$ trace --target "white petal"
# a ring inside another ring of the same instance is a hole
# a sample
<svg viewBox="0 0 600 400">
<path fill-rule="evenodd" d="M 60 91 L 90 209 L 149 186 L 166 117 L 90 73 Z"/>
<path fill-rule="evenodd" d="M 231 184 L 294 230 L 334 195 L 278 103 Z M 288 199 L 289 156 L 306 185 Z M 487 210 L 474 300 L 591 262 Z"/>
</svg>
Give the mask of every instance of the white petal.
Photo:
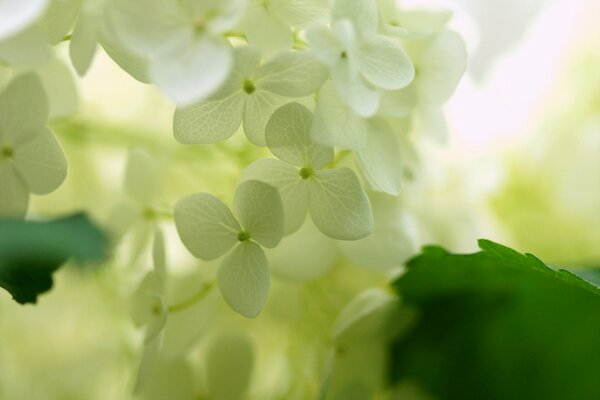
<svg viewBox="0 0 600 400">
<path fill-rule="evenodd" d="M 80 76 L 84 76 L 91 64 L 96 51 L 99 33 L 101 19 L 100 15 L 86 13 L 85 11 L 81 11 L 79 15 L 71 38 L 69 50 L 71 61 L 75 69 Z"/>
<path fill-rule="evenodd" d="M 51 0 L 43 16 L 39 21 L 39 24 L 45 32 L 49 39 L 51 44 L 55 45 L 61 42 L 71 31 L 73 27 L 80 9 L 79 4 L 79 0 Z"/>
<path fill-rule="evenodd" d="M 379 114 L 385 116 L 401 118 L 408 116 L 415 108 L 417 104 L 417 92 L 416 87 L 417 85 L 415 79 L 413 82 L 406 87 L 402 89 L 394 91 L 386 91 L 380 92 L 380 107 L 378 111 Z"/>
<path fill-rule="evenodd" d="M 357 30 L 362 35 L 368 35 L 376 32 L 379 20 L 377 5 L 375 0 L 335 0 L 332 9 L 332 20 L 337 21 L 346 19 L 351 21 Z"/>
<path fill-rule="evenodd" d="M 0 159 L 0 186 L 3 190 L 0 190 L 0 217 L 4 217 L 21 218 L 25 216 L 28 208 L 29 198 L 29 192 L 24 182 L 12 165 L 12 162 Z"/>
<path fill-rule="evenodd" d="M 29 189 L 32 193 L 40 195 L 47 194 L 57 189 L 64 181 L 67 175 L 67 162 L 62 149 L 51 130 L 47 128 L 42 128 L 38 130 L 25 132 L 16 139 L 14 146 L 14 159 L 15 167 L 23 177 Z"/>
<path fill-rule="evenodd" d="M 41 82 L 38 77 L 32 74 L 25 74 L 14 79 L 0 96 L 0 135 L 3 135 L 5 140 L 9 139 L 11 142 L 23 132 L 39 129 L 45 126 L 48 116 L 48 103 L 46 95 Z"/>
<path fill-rule="evenodd" d="M 332 66 L 338 61 L 341 54 L 344 49 L 340 41 L 328 27 L 324 25 L 316 25 L 308 28 L 305 33 L 308 42 L 309 42 L 311 50 L 319 60 L 328 65 Z"/>
<path fill-rule="evenodd" d="M 373 190 L 386 193 L 393 195 L 399 195 L 403 177 L 403 167 L 399 143 L 391 126 L 384 120 L 380 118 L 374 118 L 368 121 L 368 132 L 366 145 L 362 148 L 356 151 L 357 159 L 366 179 Z"/>
<path fill-rule="evenodd" d="M 232 63 L 232 52 L 228 43 L 223 39 L 212 39 L 204 36 L 193 43 L 182 42 L 180 46 L 175 47 L 156 55 L 150 66 L 150 76 L 153 82 L 158 86 L 180 106 L 189 105 L 211 95 L 223 84 L 229 73 Z"/>
<path fill-rule="evenodd" d="M 212 260 L 223 255 L 237 243 L 237 236 L 241 228 L 229 209 L 222 201 L 207 193 L 197 193 L 185 197 L 178 201 L 175 207 L 174 217 L 177 230 L 184 245 L 193 255 L 204 260 Z"/>
<path fill-rule="evenodd" d="M 392 12 L 387 15 L 382 12 L 382 18 L 386 21 L 385 31 L 391 35 L 395 35 L 404 38 L 423 38 L 434 34 L 442 30 L 452 17 L 452 12 L 448 10 L 435 11 L 415 9 L 413 10 L 405 10 Z"/>
<path fill-rule="evenodd" d="M 251 164 L 243 170 L 240 179 L 241 182 L 253 179 L 265 182 L 279 189 L 283 205 L 285 218 L 284 230 L 285 234 L 289 234 L 299 229 L 306 217 L 308 205 L 308 196 L 306 184 L 299 176 L 299 169 L 279 160 L 271 159 L 260 159 Z"/>
<path fill-rule="evenodd" d="M 311 137 L 316 141 L 326 145 L 349 149 L 357 149 L 363 147 L 366 143 L 367 128 L 365 120 L 353 112 L 339 97 L 332 83 L 329 82 L 324 85 L 319 94 L 313 119 L 313 125 L 311 129 Z"/>
<path fill-rule="evenodd" d="M 325 22 L 328 16 L 328 0 L 270 0 L 269 7 L 272 13 L 280 17 L 280 18 L 291 26 L 300 28 L 316 22 Z"/>
<path fill-rule="evenodd" d="M 373 230 L 373 219 L 370 202 L 353 171 L 347 168 L 341 168 L 333 170 L 316 171 L 314 178 L 309 181 L 309 209 L 315 225 L 326 235 L 334 239 L 343 240 L 356 240 L 368 236 Z"/>
<path fill-rule="evenodd" d="M 74 77 L 70 68 L 57 58 L 51 62 L 46 64 L 42 67 L 35 70 L 41 81 L 48 98 L 49 108 L 49 119 L 53 120 L 70 116 L 77 112 L 79 105 L 79 97 Z"/>
<path fill-rule="evenodd" d="M 0 3 L 0 41 L 1 41 L 23 30 L 37 20 L 43 13 L 48 3 L 48 0 L 29 0 L 25 1 L 21 0 L 2 0 Z"/>
<path fill-rule="evenodd" d="M 162 283 L 157 279 L 157 275 L 155 271 L 148 271 L 131 297 L 131 316 L 136 326 L 141 327 L 146 326 L 146 340 L 149 341 L 162 330 L 166 323 L 167 313 L 167 307 L 162 295 Z"/>
<path fill-rule="evenodd" d="M 49 43 L 45 34 L 42 29 L 34 25 L 4 41 L 0 41 L 0 61 L 13 65 L 26 66 L 30 66 L 34 67 L 42 65 L 52 59 L 53 55 L 53 50 Z"/>
<path fill-rule="evenodd" d="M 400 89 L 408 85 L 414 78 L 415 73 L 413 65 L 409 57 L 403 49 L 394 40 L 382 35 L 373 35 L 361 42 L 358 48 L 359 54 L 358 58 L 359 70 L 367 80 L 377 87 L 388 90 L 395 90 Z"/>
<path fill-rule="evenodd" d="M 364 82 L 359 72 L 358 68 L 351 63 L 350 59 L 341 59 L 332 70 L 332 76 L 333 82 L 339 94 L 340 99 L 346 103 L 355 113 L 364 118 L 370 117 L 375 114 L 379 106 L 379 97 L 378 93 Z"/>
<path fill-rule="evenodd" d="M 246 102 L 243 119 L 243 126 L 245 134 L 252 143 L 258 146 L 266 146 L 265 135 L 266 126 L 270 118 L 277 108 L 289 101 L 282 97 L 264 90 L 257 90 L 251 94 L 245 94 Z"/>
<path fill-rule="evenodd" d="M 319 169 L 330 162 L 333 158 L 333 149 L 314 142 L 310 136 L 312 120 L 312 114 L 306 107 L 294 102 L 285 105 L 281 107 L 273 114 L 268 123 L 265 132 L 267 145 L 272 153 L 282 160 L 299 167 L 311 167 L 315 169 Z"/>
<path fill-rule="evenodd" d="M 225 300 L 233 310 L 248 318 L 254 318 L 259 315 L 267 301 L 270 288 L 270 277 L 267 259 L 262 249 L 256 242 L 247 241 L 238 244 L 224 259 L 218 272 L 218 285 Z"/>
<path fill-rule="evenodd" d="M 254 353 L 252 344 L 246 336 L 241 334 L 227 333 L 223 334 L 219 334 L 213 339 L 208 354 L 207 367 L 207 382 L 210 398 L 224 400 L 239 400 L 244 398 L 250 382 L 254 365 Z"/>
<path fill-rule="evenodd" d="M 338 247 L 343 255 L 353 263 L 369 269 L 387 269 L 400 267 L 409 258 L 417 254 L 418 249 L 417 230 L 412 221 L 403 209 L 403 206 L 396 198 L 382 194 L 371 194 L 371 198 L 374 221 L 374 230 L 370 236 L 360 240 L 354 241 L 339 242 Z"/>
<path fill-rule="evenodd" d="M 292 46 L 293 41 L 292 32 L 289 25 L 283 22 L 269 11 L 265 6 L 261 0 L 254 0 L 249 2 L 247 10 L 241 23 L 241 27 L 247 37 L 249 44 L 258 47 L 266 57 L 285 51 L 289 50 Z"/>
<path fill-rule="evenodd" d="M 234 208 L 241 224 L 246 231 L 250 234 L 250 238 L 258 242 L 263 246 L 271 248 L 277 245 L 283 236 L 284 222 L 284 213 L 280 195 L 278 189 L 264 182 L 253 180 L 249 180 L 242 183 L 237 187 L 234 198 Z"/>
<path fill-rule="evenodd" d="M 160 191 L 160 176 L 161 172 L 156 160 L 147 151 L 140 149 L 134 149 L 129 151 L 125 174 L 125 190 L 130 197 L 142 205 L 152 205 L 158 196 Z"/>
<path fill-rule="evenodd" d="M 310 52 L 305 51 L 301 52 L 286 52 L 276 57 L 265 64 L 258 70 L 256 75 L 257 83 L 262 89 L 287 97 L 302 97 L 311 95 L 318 91 L 328 77 L 329 72 L 326 66 L 316 59 L 316 57 Z"/>
<path fill-rule="evenodd" d="M 338 257 L 334 241 L 322 235 L 311 220 L 307 219 L 300 229 L 291 235 L 284 238 L 280 244 L 274 249 L 266 251 L 270 264 L 272 272 L 285 279 L 298 282 L 310 281 L 318 278 L 328 272 L 334 265 Z"/>
</svg>

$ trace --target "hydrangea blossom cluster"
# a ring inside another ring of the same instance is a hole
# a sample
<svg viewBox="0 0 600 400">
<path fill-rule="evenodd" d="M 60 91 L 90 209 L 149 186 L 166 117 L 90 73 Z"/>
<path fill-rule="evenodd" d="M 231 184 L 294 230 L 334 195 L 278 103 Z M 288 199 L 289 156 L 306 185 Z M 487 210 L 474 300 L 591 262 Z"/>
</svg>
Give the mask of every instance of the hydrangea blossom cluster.
<svg viewBox="0 0 600 400">
<path fill-rule="evenodd" d="M 154 266 L 134 293 L 133 308 L 136 324 L 145 327 L 147 350 L 137 383 L 142 384 L 149 361 L 156 358 L 172 314 L 180 307 L 166 305 L 165 282 L 169 274 L 161 225 L 174 223 L 180 240 L 193 256 L 205 261 L 216 260 L 216 286 L 231 309 L 247 318 L 257 318 L 268 302 L 272 272 L 290 281 L 311 281 L 330 271 L 340 256 L 364 268 L 392 271 L 414 252 L 415 241 L 402 214 L 402 194 L 409 170 L 405 160 L 421 134 L 439 139 L 445 136 L 441 106 L 453 93 L 466 67 L 466 49 L 460 37 L 448 28 L 449 12 L 404 9 L 390 0 L 0 0 L 0 87 L 5 87 L 0 96 L 0 216 L 25 217 L 30 194 L 46 194 L 58 188 L 66 177 L 67 161 L 47 121 L 71 116 L 77 108 L 70 66 L 81 77 L 89 71 L 99 47 L 135 80 L 156 86 L 175 106 L 172 131 L 175 140 L 186 145 L 218 146 L 243 133 L 262 158 L 253 158 L 237 172 L 237 190 L 229 195 L 200 192 L 193 189 L 177 202 L 161 199 L 160 168 L 154 156 L 139 148 L 130 152 L 125 184 L 128 200 L 115 206 L 108 225 L 117 242 L 130 229 L 138 232 L 130 261 L 134 262 L 154 236 Z M 334 337 L 339 338 L 367 313 L 378 313 L 391 301 L 388 295 L 376 290 L 360 295 L 339 318 Z M 221 348 L 210 353 L 216 367 L 233 356 Z M 222 339 L 251 359 L 243 338 Z M 209 372 L 209 383 L 216 393 L 229 390 Z M 68 61 L 53 49 L 68 46 Z"/>
</svg>

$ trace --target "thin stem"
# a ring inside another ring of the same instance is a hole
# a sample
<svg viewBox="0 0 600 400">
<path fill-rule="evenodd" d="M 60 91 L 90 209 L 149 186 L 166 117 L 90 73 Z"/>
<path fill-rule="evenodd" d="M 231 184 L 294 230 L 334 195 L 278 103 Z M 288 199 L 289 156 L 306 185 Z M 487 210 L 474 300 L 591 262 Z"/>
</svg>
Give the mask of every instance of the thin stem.
<svg viewBox="0 0 600 400">
<path fill-rule="evenodd" d="M 200 291 L 195 294 L 191 297 L 184 301 L 173 305 L 168 305 L 168 313 L 174 313 L 179 312 L 187 309 L 191 307 L 197 303 L 202 300 L 208 295 L 215 285 L 214 282 L 206 282 L 200 290 Z"/>
</svg>

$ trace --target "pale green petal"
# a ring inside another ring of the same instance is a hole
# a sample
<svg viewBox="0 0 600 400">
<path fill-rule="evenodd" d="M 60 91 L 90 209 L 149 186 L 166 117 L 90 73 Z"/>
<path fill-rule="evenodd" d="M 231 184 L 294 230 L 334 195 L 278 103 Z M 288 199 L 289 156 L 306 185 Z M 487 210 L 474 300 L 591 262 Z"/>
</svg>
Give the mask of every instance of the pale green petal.
<svg viewBox="0 0 600 400">
<path fill-rule="evenodd" d="M 364 175 L 372 190 L 387 193 L 393 195 L 398 195 L 402 184 L 403 174 L 403 165 L 399 143 L 392 128 L 386 121 L 381 118 L 374 118 L 368 121 L 368 133 L 366 146 L 356 151 L 357 159 Z"/>
<path fill-rule="evenodd" d="M 125 173 L 125 190 L 130 197 L 142 205 L 152 205 L 160 193 L 160 178 L 161 172 L 156 160 L 147 151 L 140 149 L 134 149 L 129 152 Z"/>
<path fill-rule="evenodd" d="M 113 243 L 118 243 L 125 234 L 131 229 L 139 215 L 139 209 L 134 208 L 132 204 L 123 202 L 114 206 L 109 213 L 104 227 L 109 234 Z"/>
<path fill-rule="evenodd" d="M 8 86 L 0 96 L 0 140 L 12 142 L 16 138 L 23 132 L 34 130 L 38 130 L 45 125 L 48 117 L 48 101 L 41 82 L 38 77 L 32 74 L 25 74 L 14 79 Z"/>
<path fill-rule="evenodd" d="M 156 55 L 150 66 L 150 76 L 153 82 L 159 87 L 180 106 L 188 105 L 212 95 L 224 82 L 230 71 L 233 60 L 231 47 L 224 38 L 215 38 L 203 37 L 198 39 L 190 38 L 190 42 L 184 40 L 171 48 Z"/>
<path fill-rule="evenodd" d="M 283 204 L 285 219 L 284 230 L 285 234 L 289 234 L 299 229 L 306 217 L 308 205 L 308 201 L 307 184 L 299 177 L 299 169 L 279 160 L 271 159 L 260 159 L 251 164 L 243 170 L 240 179 L 241 182 L 249 180 L 257 180 L 265 182 L 278 188 Z"/>
<path fill-rule="evenodd" d="M 297 103 L 290 103 L 281 107 L 273 114 L 268 123 L 265 132 L 267 145 L 272 153 L 282 160 L 299 167 L 311 167 L 315 169 L 319 169 L 330 162 L 333 158 L 333 149 L 317 143 L 313 141 L 310 135 L 312 120 L 312 113 L 305 107 Z"/>
<path fill-rule="evenodd" d="M 156 271 L 148 271 L 131 297 L 131 316 L 135 325 L 139 327 L 146 327 L 146 340 L 149 340 L 157 334 L 164 326 L 166 322 L 167 308 L 166 304 L 163 298 L 163 282 L 158 281 Z"/>
<path fill-rule="evenodd" d="M 227 400 L 240 400 L 244 399 L 251 380 L 254 363 L 254 353 L 252 344 L 248 337 L 244 335 L 236 333 L 225 333 L 216 335 L 212 342 L 208 352 L 207 369 L 207 382 L 209 395 L 211 399 Z"/>
<path fill-rule="evenodd" d="M 0 159 L 0 186 L 3 190 L 0 190 L 0 217 L 23 218 L 27 212 L 29 200 L 29 192 L 24 181 L 19 175 L 12 165 L 12 162 Z"/>
<path fill-rule="evenodd" d="M 338 256 L 335 241 L 321 234 L 310 219 L 307 219 L 300 229 L 291 235 L 284 238 L 276 248 L 265 251 L 269 260 L 272 272 L 283 278 L 291 281 L 302 282 L 316 279 L 328 272 L 334 266 Z"/>
<path fill-rule="evenodd" d="M 64 181 L 67 175 L 67 161 L 60 145 L 51 130 L 45 127 L 34 131 L 27 131 L 20 135 L 14 142 L 14 159 L 15 167 L 23 177 L 31 193 L 40 195 L 47 194 L 57 189 Z"/>
<path fill-rule="evenodd" d="M 23 66 L 39 66 L 51 60 L 53 56 L 53 51 L 44 32 L 38 26 L 34 25 L 4 41 L 0 41 L 0 62 L 4 62 L 8 64 Z"/>
<path fill-rule="evenodd" d="M 161 229 L 157 228 L 154 235 L 152 252 L 154 272 L 156 277 L 156 281 L 157 286 L 160 290 L 163 294 L 166 285 L 167 265 L 167 257 L 165 245 L 165 240 L 164 235 Z"/>
<path fill-rule="evenodd" d="M 212 260 L 223 255 L 237 243 L 237 236 L 241 228 L 229 209 L 222 201 L 207 193 L 196 193 L 183 198 L 176 203 L 174 214 L 176 228 L 183 243 L 193 255 L 204 260 Z"/>
<path fill-rule="evenodd" d="M 330 66 L 334 65 L 338 61 L 343 50 L 344 50 L 339 40 L 329 28 L 325 25 L 316 25 L 308 28 L 305 33 L 308 42 L 309 42 L 311 50 L 319 60 Z"/>
<path fill-rule="evenodd" d="M 254 318 L 259 315 L 267 301 L 270 288 L 270 277 L 267 259 L 262 249 L 256 242 L 246 241 L 238 244 L 224 259 L 218 271 L 218 285 L 226 302 L 235 311 L 248 318 Z"/>
<path fill-rule="evenodd" d="M 353 112 L 345 103 L 341 101 L 332 83 L 328 82 L 323 87 L 319 94 L 319 97 L 317 102 L 311 130 L 311 137 L 316 141 L 326 145 L 349 149 L 357 149 L 363 147 L 366 143 L 367 130 L 365 120 Z"/>
<path fill-rule="evenodd" d="M 236 190 L 233 203 L 235 211 L 244 230 L 250 234 L 250 238 L 269 248 L 275 247 L 280 241 L 283 235 L 284 223 L 284 213 L 281 198 L 278 189 L 264 182 L 256 180 L 249 180 L 240 184 Z"/>
<path fill-rule="evenodd" d="M 225 140 L 232 136 L 239 128 L 241 124 L 245 103 L 245 95 L 241 92 L 236 92 L 226 97 L 213 100 L 207 100 L 190 106 L 178 108 L 174 114 L 173 127 L 174 138 L 181 143 L 188 144 L 205 144 L 214 143 Z"/>
<path fill-rule="evenodd" d="M 374 35 L 367 38 L 361 42 L 358 48 L 359 54 L 358 58 L 359 70 L 368 81 L 377 87 L 388 90 L 395 90 L 400 89 L 406 86 L 414 79 L 415 73 L 414 67 L 409 57 L 396 41 L 382 35 Z"/>
<path fill-rule="evenodd" d="M 243 126 L 245 134 L 252 143 L 258 146 L 266 146 L 265 135 L 266 126 L 270 118 L 277 108 L 289 101 L 282 97 L 264 90 L 257 90 L 251 94 L 246 95 L 246 102 L 243 119 Z"/>
<path fill-rule="evenodd" d="M 420 54 L 420 58 L 417 63 L 419 74 L 419 92 L 420 102 L 428 106 L 444 103 L 453 94 L 466 69 L 467 63 L 467 53 L 465 44 L 462 39 L 456 32 L 445 30 L 431 39 L 431 41 Z"/>
<path fill-rule="evenodd" d="M 316 57 L 310 52 L 305 51 L 299 52 L 294 51 L 281 54 L 263 65 L 256 73 L 257 84 L 263 89 L 287 97 L 302 97 L 312 95 L 321 87 L 328 77 L 329 72 L 326 66 L 316 59 Z"/>
<path fill-rule="evenodd" d="M 328 15 L 328 0 L 269 0 L 269 9 L 283 21 L 294 27 L 303 27 L 316 22 L 325 22 Z"/>
<path fill-rule="evenodd" d="M 333 82 L 341 100 L 345 102 L 355 113 L 364 118 L 372 116 L 375 114 L 379 106 L 379 96 L 376 90 L 369 87 L 363 80 L 356 66 L 351 63 L 349 59 L 341 59 L 331 71 Z"/>
<path fill-rule="evenodd" d="M 45 13 L 39 22 L 40 25 L 45 32 L 49 39 L 51 44 L 55 45 L 62 41 L 64 38 L 72 29 L 76 20 L 80 8 L 79 6 L 80 0 L 53 0 L 50 1 Z"/>
<path fill-rule="evenodd" d="M 127 243 L 129 244 L 128 249 L 128 265 L 134 265 L 145 252 L 148 246 L 151 242 L 153 236 L 156 229 L 156 222 L 152 220 L 149 220 L 143 217 L 143 210 L 138 209 L 136 217 L 126 239 Z"/>
<path fill-rule="evenodd" d="M 406 87 L 402 89 L 394 91 L 384 91 L 380 92 L 380 106 L 378 113 L 381 115 L 400 118 L 408 116 L 415 108 L 417 104 L 417 89 L 416 91 L 417 84 L 414 79 L 413 82 Z"/>
<path fill-rule="evenodd" d="M 69 52 L 71 61 L 75 69 L 80 76 L 84 76 L 91 64 L 96 52 L 100 26 L 101 16 L 96 14 L 89 14 L 82 10 L 77 19 L 71 39 L 70 43 Z"/>
<path fill-rule="evenodd" d="M 375 0 L 335 0 L 331 12 L 333 21 L 337 21 L 347 19 L 353 23 L 358 33 L 362 35 L 368 35 L 376 32 L 379 20 L 377 5 Z"/>
<path fill-rule="evenodd" d="M 133 393 L 137 395 L 140 394 L 147 383 L 149 379 L 150 373 L 152 371 L 161 343 L 162 335 L 154 335 L 152 339 L 145 342 L 139 366 L 137 372 Z"/>
<path fill-rule="evenodd" d="M 247 36 L 248 43 L 259 48 L 265 57 L 267 57 L 291 49 L 293 41 L 292 33 L 289 25 L 281 20 L 267 9 L 261 0 L 250 0 L 243 19 L 241 23 L 241 28 Z"/>
<path fill-rule="evenodd" d="M 422 38 L 432 35 L 442 30 L 452 17 L 453 13 L 448 10 L 435 11 L 415 9 L 413 10 L 401 10 L 387 15 L 382 12 L 382 17 L 386 22 L 385 31 L 390 34 L 409 39 Z"/>
<path fill-rule="evenodd" d="M 238 86 L 235 88 L 238 90 L 242 88 L 243 82 L 246 79 L 253 77 L 261 61 L 261 55 L 257 48 L 246 45 L 244 46 L 235 47 L 233 51 L 234 55 L 234 64 L 232 72 L 233 80 Z"/>
<path fill-rule="evenodd" d="M 353 263 L 369 269 L 387 269 L 401 267 L 407 259 L 416 255 L 419 248 L 417 230 L 412 220 L 403 209 L 403 205 L 394 197 L 381 194 L 372 194 L 370 198 L 373 206 L 374 228 L 373 232 L 370 236 L 360 240 L 354 241 L 339 242 L 338 247 L 343 255 Z"/>
<path fill-rule="evenodd" d="M 21 0 L 4 0 L 0 2 L 0 41 L 4 40 L 14 35 L 33 23 L 43 14 L 48 4 L 48 0 L 29 0 L 25 1 Z"/>
<path fill-rule="evenodd" d="M 343 240 L 356 240 L 368 236 L 373 230 L 373 219 L 370 202 L 362 188 L 358 179 L 353 171 L 345 167 L 337 169 L 317 171 L 313 179 L 309 180 L 309 209 L 315 225 L 326 235 L 334 239 Z"/>
<path fill-rule="evenodd" d="M 423 106 L 418 108 L 415 118 L 415 130 L 421 134 L 432 139 L 441 144 L 446 144 L 449 136 L 447 122 L 443 110 L 439 107 L 433 106 L 431 107 Z"/>
<path fill-rule="evenodd" d="M 46 64 L 42 67 L 35 70 L 40 78 L 48 98 L 49 108 L 49 119 L 57 119 L 67 117 L 76 113 L 79 106 L 79 96 L 72 71 L 62 62 L 57 58 L 51 62 Z"/>
</svg>

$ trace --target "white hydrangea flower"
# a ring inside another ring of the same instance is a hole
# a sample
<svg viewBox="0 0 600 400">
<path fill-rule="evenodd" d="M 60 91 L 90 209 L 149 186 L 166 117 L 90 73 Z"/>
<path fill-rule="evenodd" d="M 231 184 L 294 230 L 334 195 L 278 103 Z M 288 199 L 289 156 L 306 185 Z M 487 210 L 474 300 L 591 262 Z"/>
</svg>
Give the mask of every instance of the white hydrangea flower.
<svg viewBox="0 0 600 400">
<path fill-rule="evenodd" d="M 270 287 L 270 276 L 268 262 L 262 247 L 273 248 L 279 243 L 283 235 L 284 214 L 280 196 L 277 189 L 265 183 L 253 180 L 249 180 L 239 185 L 236 190 L 233 203 L 233 207 L 239 219 L 235 218 L 228 207 L 218 198 L 206 193 L 193 194 L 183 198 L 175 205 L 175 223 L 182 242 L 195 257 L 208 261 L 218 258 L 228 253 L 221 263 L 217 276 L 217 281 L 224 298 L 233 310 L 248 318 L 256 318 L 266 303 Z"/>
<path fill-rule="evenodd" d="M 48 0 L 0 0 L 0 42 L 26 29 L 38 20 L 45 10 L 48 4 Z"/>
<path fill-rule="evenodd" d="M 309 96 L 319 89 L 328 76 L 327 68 L 322 64 L 309 52 L 284 52 L 260 66 L 260 54 L 253 47 L 243 46 L 234 49 L 234 65 L 231 75 L 220 90 L 208 99 L 191 106 L 177 109 L 174 118 L 174 136 L 180 143 L 212 143 L 224 140 L 232 136 L 243 122 L 244 132 L 254 145 L 265 146 L 265 126 L 275 110 L 287 101 L 286 97 L 295 98 Z"/>
<path fill-rule="evenodd" d="M 50 193 L 59 187 L 66 178 L 67 170 L 67 161 L 60 146 L 51 130 L 46 127 L 48 116 L 48 104 L 45 92 L 39 79 L 34 74 L 25 74 L 12 81 L 0 96 L 0 188 L 0 216 L 23 217 L 27 212 L 30 193 L 41 195 Z"/>
<path fill-rule="evenodd" d="M 281 107 L 273 115 L 266 126 L 266 140 L 269 150 L 281 160 L 269 159 L 258 160 L 245 169 L 242 175 L 242 180 L 251 179 L 263 180 L 279 188 L 282 196 L 286 217 L 285 231 L 289 234 L 300 228 L 309 209 L 313 221 L 320 231 L 332 238 L 342 240 L 356 240 L 367 236 L 372 232 L 373 222 L 370 202 L 354 172 L 350 168 L 323 169 L 333 158 L 333 149 L 314 142 L 310 137 L 312 115 L 308 109 L 297 103 L 290 103 Z"/>
<path fill-rule="evenodd" d="M 118 33 L 122 43 L 133 52 L 149 58 L 149 78 L 179 105 L 187 105 L 213 94 L 227 78 L 233 62 L 232 49 L 224 34 L 237 24 L 244 10 L 245 0 L 123 0 L 114 3 L 108 10 L 111 25 Z"/>
<path fill-rule="evenodd" d="M 376 0 L 336 0 L 332 6 L 331 29 L 325 26 L 312 27 L 306 31 L 308 42 L 319 58 L 330 67 L 333 82 L 343 101 L 357 114 L 363 117 L 369 117 L 375 114 L 379 107 L 379 95 L 377 89 L 398 90 L 408 85 L 414 77 L 414 69 L 410 59 L 397 41 L 378 33 L 379 18 Z"/>
</svg>

